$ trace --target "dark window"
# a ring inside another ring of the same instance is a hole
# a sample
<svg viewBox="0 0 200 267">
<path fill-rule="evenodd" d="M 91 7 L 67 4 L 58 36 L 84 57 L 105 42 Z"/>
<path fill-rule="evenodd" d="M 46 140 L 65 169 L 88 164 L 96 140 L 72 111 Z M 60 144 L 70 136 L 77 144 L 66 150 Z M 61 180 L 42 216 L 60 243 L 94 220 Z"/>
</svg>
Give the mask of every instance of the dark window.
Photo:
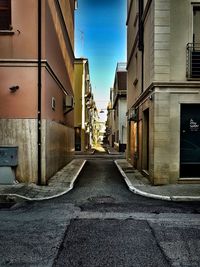
<svg viewBox="0 0 200 267">
<path fill-rule="evenodd" d="M 199 26 L 200 20 L 200 6 L 194 6 L 193 9 L 193 43 L 200 43 L 200 30 Z"/>
<path fill-rule="evenodd" d="M 0 30 L 11 30 L 11 0 L 0 0 Z"/>
</svg>

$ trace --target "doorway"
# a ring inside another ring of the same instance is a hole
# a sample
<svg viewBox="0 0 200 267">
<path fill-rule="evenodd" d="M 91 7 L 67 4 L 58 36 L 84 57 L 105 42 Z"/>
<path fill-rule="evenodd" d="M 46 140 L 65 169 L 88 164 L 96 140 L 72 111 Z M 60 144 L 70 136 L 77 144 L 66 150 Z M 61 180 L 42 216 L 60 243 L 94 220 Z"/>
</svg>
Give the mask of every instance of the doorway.
<svg viewBox="0 0 200 267">
<path fill-rule="evenodd" d="M 186 178 L 199 177 L 200 179 L 200 104 L 182 104 L 181 107 L 181 122 L 180 145 L 180 177 L 182 178 Z"/>
<path fill-rule="evenodd" d="M 81 128 L 79 127 L 75 127 L 75 151 L 81 151 Z"/>
</svg>

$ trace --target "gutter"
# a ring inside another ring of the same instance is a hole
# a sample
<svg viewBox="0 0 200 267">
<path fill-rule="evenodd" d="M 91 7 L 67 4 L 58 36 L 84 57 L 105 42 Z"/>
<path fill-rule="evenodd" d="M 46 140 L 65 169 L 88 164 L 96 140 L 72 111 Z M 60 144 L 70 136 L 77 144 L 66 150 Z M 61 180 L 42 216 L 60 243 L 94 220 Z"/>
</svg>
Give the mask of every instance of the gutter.
<svg viewBox="0 0 200 267">
<path fill-rule="evenodd" d="M 142 19 L 144 7 L 144 2 L 145 1 L 141 0 L 138 2 L 139 6 L 139 41 L 138 46 L 139 52 L 140 50 L 142 54 L 141 75 L 141 92 L 143 92 L 144 88 L 144 58 L 144 24 Z"/>
<path fill-rule="evenodd" d="M 41 97 L 42 81 L 41 77 L 42 65 L 41 55 L 42 49 L 42 43 L 41 41 L 42 37 L 42 33 L 41 24 L 42 26 L 41 17 L 42 10 L 41 4 L 41 0 L 38 0 L 38 109 L 37 126 L 37 130 L 38 138 L 37 143 L 38 141 L 37 147 L 38 145 L 38 185 L 41 185 L 42 175 L 41 170 L 42 172 L 41 163 L 41 139 L 42 141 L 41 134 Z"/>
</svg>

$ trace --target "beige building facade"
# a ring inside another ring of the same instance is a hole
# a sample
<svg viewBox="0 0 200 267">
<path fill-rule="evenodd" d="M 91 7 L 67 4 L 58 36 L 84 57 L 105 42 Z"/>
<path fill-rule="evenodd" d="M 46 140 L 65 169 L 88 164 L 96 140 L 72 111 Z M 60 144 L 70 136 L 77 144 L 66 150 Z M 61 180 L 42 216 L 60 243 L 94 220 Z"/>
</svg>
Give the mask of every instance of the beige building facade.
<svg viewBox="0 0 200 267">
<path fill-rule="evenodd" d="M 146 0 L 142 1 L 134 0 L 128 0 L 127 33 L 127 66 L 128 76 L 127 80 L 128 86 L 127 96 L 128 110 L 127 114 L 128 118 L 128 141 L 127 158 L 136 168 L 145 174 L 154 185 L 159 185 L 173 183 L 200 183 L 200 45 L 200 1 L 180 0 Z"/>
<path fill-rule="evenodd" d="M 117 151 L 122 152 L 124 152 L 126 148 L 127 140 L 127 125 L 126 120 L 127 98 L 127 78 L 126 63 L 118 63 L 116 67 L 114 83 L 113 84 L 112 96 L 111 96 L 113 104 L 112 106 L 113 114 L 113 126 L 112 126 L 114 138 L 114 147 Z"/>
<path fill-rule="evenodd" d="M 107 107 L 107 112 L 106 129 L 107 141 L 110 146 L 113 147 L 114 147 L 115 136 L 114 133 L 115 133 L 114 126 L 114 111 L 112 107 L 113 107 L 113 88 L 110 88 L 110 100 Z"/>
<path fill-rule="evenodd" d="M 74 125 L 73 102 L 74 64 L 74 18 L 75 0 L 69 0 L 53 1 L 49 0 L 10 0 L 6 1 L 0 1 L 0 117 L 0 146 L 14 146 L 18 147 L 18 164 L 15 170 L 16 179 L 20 182 L 31 182 L 39 184 L 47 184 L 50 177 L 71 160 L 74 152 Z"/>
</svg>

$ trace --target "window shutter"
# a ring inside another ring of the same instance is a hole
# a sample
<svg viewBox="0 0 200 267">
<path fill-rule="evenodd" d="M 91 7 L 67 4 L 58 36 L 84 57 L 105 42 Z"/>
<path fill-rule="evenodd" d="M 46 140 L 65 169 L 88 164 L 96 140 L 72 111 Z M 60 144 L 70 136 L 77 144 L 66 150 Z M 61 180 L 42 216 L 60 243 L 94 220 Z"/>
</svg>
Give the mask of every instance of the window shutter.
<svg viewBox="0 0 200 267">
<path fill-rule="evenodd" d="M 0 30 L 10 30 L 11 24 L 11 0 L 0 0 Z"/>
</svg>

